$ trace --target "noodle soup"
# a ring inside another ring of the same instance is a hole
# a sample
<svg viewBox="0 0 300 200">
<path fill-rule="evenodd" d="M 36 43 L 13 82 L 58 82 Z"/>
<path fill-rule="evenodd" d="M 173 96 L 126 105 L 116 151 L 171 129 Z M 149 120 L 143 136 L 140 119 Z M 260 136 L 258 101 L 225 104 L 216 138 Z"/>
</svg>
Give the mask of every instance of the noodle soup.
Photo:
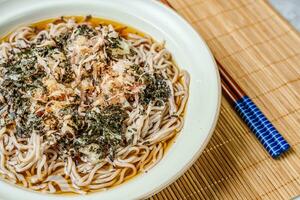
<svg viewBox="0 0 300 200">
<path fill-rule="evenodd" d="M 6 180 L 33 190 L 49 193 L 73 193 L 84 194 L 118 185 L 135 176 L 150 169 L 162 159 L 168 145 L 182 128 L 184 111 L 188 98 L 189 74 L 176 67 L 169 52 L 164 48 L 164 43 L 159 43 L 142 33 L 118 23 L 89 16 L 87 17 L 65 17 L 47 20 L 26 27 L 22 27 L 5 37 L 0 46 L 0 175 Z"/>
</svg>

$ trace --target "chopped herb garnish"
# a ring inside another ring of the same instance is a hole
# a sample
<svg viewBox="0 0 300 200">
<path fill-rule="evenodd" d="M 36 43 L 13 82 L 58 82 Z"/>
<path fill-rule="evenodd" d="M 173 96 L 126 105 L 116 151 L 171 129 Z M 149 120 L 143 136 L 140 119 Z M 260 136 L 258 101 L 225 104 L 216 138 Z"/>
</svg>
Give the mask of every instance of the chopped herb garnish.
<svg viewBox="0 0 300 200">
<path fill-rule="evenodd" d="M 88 112 L 83 120 L 84 120 L 87 125 L 82 128 L 79 132 L 80 136 L 74 141 L 77 149 L 91 144 L 97 144 L 98 148 L 95 151 L 100 155 L 99 158 L 103 158 L 109 155 L 113 157 L 115 151 L 118 146 L 125 146 L 125 140 L 124 136 L 125 132 L 125 124 L 124 122 L 128 117 L 127 113 L 118 105 L 113 105 L 100 109 L 100 113 L 93 110 Z"/>
<path fill-rule="evenodd" d="M 145 88 L 140 94 L 141 103 L 145 105 L 145 104 L 149 104 L 152 101 L 159 100 L 165 102 L 166 102 L 170 95 L 171 95 L 171 91 L 165 79 L 161 76 L 156 74 L 153 76 L 152 76 L 148 74 L 144 74 L 142 80 L 146 86 Z"/>
<path fill-rule="evenodd" d="M 90 38 L 96 35 L 96 33 L 95 29 L 92 28 L 85 24 L 81 24 L 83 25 L 79 25 L 76 30 L 75 33 L 75 35 L 80 35 L 85 36 L 89 38 Z"/>
</svg>

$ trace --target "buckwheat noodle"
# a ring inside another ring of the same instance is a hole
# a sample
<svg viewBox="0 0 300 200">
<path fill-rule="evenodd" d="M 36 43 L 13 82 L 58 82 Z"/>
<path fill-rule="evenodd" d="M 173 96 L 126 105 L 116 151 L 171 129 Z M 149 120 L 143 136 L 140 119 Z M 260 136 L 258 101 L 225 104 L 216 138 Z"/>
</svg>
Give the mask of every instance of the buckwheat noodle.
<svg viewBox="0 0 300 200">
<path fill-rule="evenodd" d="M 122 30 L 116 31 L 112 25 L 91 26 L 88 22 L 77 22 L 70 18 L 51 23 L 43 30 L 37 30 L 32 27 L 23 27 L 12 33 L 7 40 L 1 43 L 0 48 L 0 170 L 0 177 L 12 183 L 18 184 L 33 190 L 49 193 L 77 193 L 81 194 L 111 187 L 120 184 L 141 172 L 147 171 L 162 159 L 168 142 L 183 128 L 183 116 L 188 97 L 189 76 L 187 72 L 178 69 L 172 61 L 171 54 L 165 49 L 164 44 L 153 41 L 150 37 L 138 35 L 133 33 L 121 34 Z M 100 131 L 93 129 L 84 120 L 99 120 L 107 127 Z M 111 125 L 113 119 L 105 121 L 106 117 L 115 117 L 120 115 L 117 119 L 121 123 L 115 126 Z M 95 140 L 103 143 L 90 142 L 88 137 L 94 137 L 95 130 L 99 135 Z M 89 130 L 89 133 L 82 134 L 81 130 Z M 155 89 L 151 91 L 150 82 Z M 108 144 L 114 145 L 112 149 Z"/>
</svg>

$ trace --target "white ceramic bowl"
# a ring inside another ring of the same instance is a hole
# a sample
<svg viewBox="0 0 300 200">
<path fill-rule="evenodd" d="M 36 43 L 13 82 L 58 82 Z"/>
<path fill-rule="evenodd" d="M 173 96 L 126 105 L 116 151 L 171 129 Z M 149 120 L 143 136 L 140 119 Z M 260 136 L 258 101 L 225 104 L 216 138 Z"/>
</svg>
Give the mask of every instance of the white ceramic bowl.
<svg viewBox="0 0 300 200">
<path fill-rule="evenodd" d="M 66 15 L 84 15 L 91 14 L 94 16 L 115 20 L 129 25 L 147 33 L 159 41 L 165 40 L 167 48 L 170 50 L 179 66 L 189 72 L 191 76 L 190 91 L 190 96 L 188 104 L 184 128 L 176 139 L 176 143 L 172 145 L 162 160 L 146 174 L 142 174 L 127 182 L 121 185 L 103 192 L 94 193 L 84 196 L 59 196 L 59 199 L 70 199 L 74 200 L 81 199 L 95 200 L 114 199 L 141 199 L 157 192 L 175 180 L 187 170 L 202 152 L 212 133 L 216 123 L 218 115 L 220 103 L 220 87 L 219 78 L 216 66 L 211 54 L 205 43 L 186 21 L 185 21 L 172 10 L 153 0 L 132 0 L 128 1 L 120 0 L 28 0 L 0 0 L 0 35 L 7 33 L 19 26 L 29 24 L 44 19 Z M 58 198 L 58 196 L 38 193 L 26 190 L 7 183 L 0 180 L 0 199 L 11 200 L 21 199 L 24 200 L 53 200 Z"/>
</svg>

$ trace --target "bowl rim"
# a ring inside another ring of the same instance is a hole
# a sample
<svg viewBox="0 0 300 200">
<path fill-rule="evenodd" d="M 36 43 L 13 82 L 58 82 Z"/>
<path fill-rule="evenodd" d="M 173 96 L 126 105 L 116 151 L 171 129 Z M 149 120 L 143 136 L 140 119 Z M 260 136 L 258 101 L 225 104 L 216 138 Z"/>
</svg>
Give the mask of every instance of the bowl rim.
<svg viewBox="0 0 300 200">
<path fill-rule="evenodd" d="M 204 142 L 203 141 L 202 145 L 190 160 L 191 161 L 187 164 L 163 185 L 163 187 L 158 187 L 152 191 L 150 191 L 141 198 L 145 199 L 150 197 L 158 193 L 173 183 L 185 173 L 193 165 L 203 152 L 205 148 L 210 140 L 216 127 L 219 118 L 221 105 L 222 90 L 221 87 L 221 80 L 217 64 L 215 60 L 215 58 L 212 53 L 206 42 L 200 34 L 193 28 L 189 22 L 180 15 L 175 10 L 168 6 L 158 0 L 149 0 L 158 6 L 163 8 L 167 10 L 171 14 L 175 17 L 177 17 L 179 21 L 180 20 L 185 23 L 190 27 L 190 31 L 194 32 L 194 34 L 197 34 L 200 39 L 201 39 L 211 58 L 212 59 L 216 74 L 218 88 L 217 107 L 215 111 L 214 121 L 213 122 Z"/>
<path fill-rule="evenodd" d="M 200 39 L 205 47 L 205 49 L 208 53 L 212 62 L 213 62 L 214 69 L 217 87 L 217 92 L 216 90 L 217 95 L 216 106 L 214 113 L 213 121 L 210 126 L 210 128 L 203 143 L 202 143 L 201 147 L 199 147 L 197 152 L 190 158 L 188 163 L 183 167 L 179 171 L 166 181 L 162 183 L 159 186 L 155 187 L 141 195 L 140 195 L 135 198 L 145 198 L 155 194 L 165 188 L 172 183 L 191 167 L 201 154 L 208 143 L 212 135 L 217 123 L 220 109 L 221 101 L 221 90 L 220 77 L 218 71 L 217 65 L 211 52 L 205 41 L 192 27 L 187 21 L 176 12 L 172 9 L 156 0 L 132 0 L 132 2 L 136 1 L 140 1 L 141 4 L 147 5 L 151 5 L 156 7 L 164 12 L 166 12 L 169 16 L 174 18 L 174 20 L 178 20 L 182 25 L 183 23 L 185 27 L 190 34 L 197 35 L 198 39 Z M 0 0 L 0 6 L 2 2 L 3 3 L 10 1 L 8 0 Z M 55 4 L 58 1 L 54 1 Z M 18 0 L 11 0 L 16 1 Z"/>
</svg>

